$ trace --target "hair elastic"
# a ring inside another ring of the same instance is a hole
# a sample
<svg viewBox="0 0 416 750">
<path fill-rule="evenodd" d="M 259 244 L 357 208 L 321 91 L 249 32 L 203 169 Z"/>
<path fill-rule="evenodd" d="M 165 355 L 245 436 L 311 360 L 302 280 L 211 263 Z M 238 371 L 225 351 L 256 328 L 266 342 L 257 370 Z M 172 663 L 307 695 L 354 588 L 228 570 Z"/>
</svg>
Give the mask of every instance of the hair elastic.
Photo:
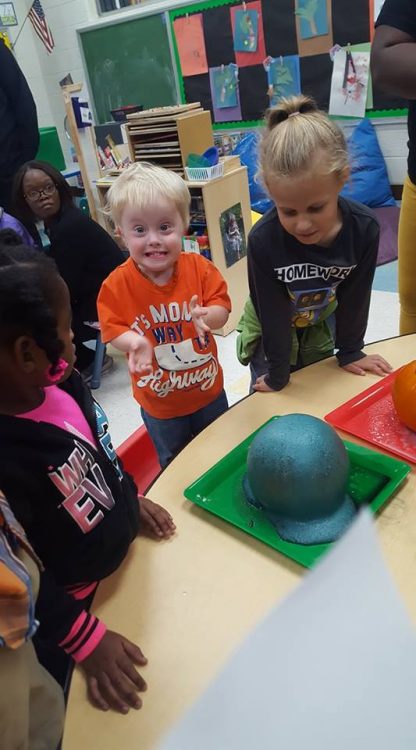
<svg viewBox="0 0 416 750">
<path fill-rule="evenodd" d="M 301 112 L 300 111 L 296 111 L 291 113 L 288 115 L 288 118 L 296 116 L 301 114 Z"/>
<path fill-rule="evenodd" d="M 53 384 L 61 380 L 63 376 L 69 365 L 64 359 L 60 358 L 58 361 L 57 365 L 53 368 L 52 365 L 48 366 L 45 373 L 46 378 L 49 384 Z M 55 368 L 55 373 L 50 372 Z"/>
</svg>

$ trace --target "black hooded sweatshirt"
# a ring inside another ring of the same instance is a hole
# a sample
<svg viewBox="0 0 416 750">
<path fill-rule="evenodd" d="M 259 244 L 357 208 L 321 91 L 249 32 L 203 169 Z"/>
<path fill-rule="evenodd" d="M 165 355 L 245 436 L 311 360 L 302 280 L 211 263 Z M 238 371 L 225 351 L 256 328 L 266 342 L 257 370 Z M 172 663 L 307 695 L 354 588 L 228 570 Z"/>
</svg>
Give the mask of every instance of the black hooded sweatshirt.
<svg viewBox="0 0 416 750">
<path fill-rule="evenodd" d="M 96 450 L 82 438 L 52 424 L 13 416 L 0 415 L 0 447 L 2 454 L 0 465 L 0 485 L 16 516 L 23 526 L 31 543 L 45 566 L 47 575 L 55 581 L 57 591 L 46 622 L 42 623 L 43 637 L 53 638 L 77 659 L 77 653 L 83 646 L 82 659 L 86 657 L 85 641 L 92 636 L 91 644 L 98 637 L 94 630 L 101 625 L 94 617 L 83 612 L 83 604 L 68 592 L 105 578 L 118 568 L 139 528 L 139 505 L 137 489 L 132 478 L 124 472 L 113 448 L 105 414 L 93 398 L 78 373 L 74 371 L 68 380 L 60 386 L 77 402 L 89 424 L 97 444 Z M 89 634 L 85 640 L 81 636 L 84 631 Z"/>
</svg>

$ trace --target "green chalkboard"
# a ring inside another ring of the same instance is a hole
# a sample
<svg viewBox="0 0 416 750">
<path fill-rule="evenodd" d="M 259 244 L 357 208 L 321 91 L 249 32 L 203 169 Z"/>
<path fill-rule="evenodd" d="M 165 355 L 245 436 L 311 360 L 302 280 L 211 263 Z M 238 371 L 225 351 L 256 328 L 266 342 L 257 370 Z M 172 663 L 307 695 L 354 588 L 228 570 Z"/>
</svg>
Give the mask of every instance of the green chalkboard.
<svg viewBox="0 0 416 750">
<path fill-rule="evenodd" d="M 176 87 L 165 16 L 161 14 L 152 16 L 141 16 L 121 22 L 79 32 L 92 95 L 94 100 L 96 118 L 98 123 L 106 122 L 112 119 L 110 110 L 124 105 L 141 104 L 146 108 L 169 105 L 177 103 Z"/>
</svg>

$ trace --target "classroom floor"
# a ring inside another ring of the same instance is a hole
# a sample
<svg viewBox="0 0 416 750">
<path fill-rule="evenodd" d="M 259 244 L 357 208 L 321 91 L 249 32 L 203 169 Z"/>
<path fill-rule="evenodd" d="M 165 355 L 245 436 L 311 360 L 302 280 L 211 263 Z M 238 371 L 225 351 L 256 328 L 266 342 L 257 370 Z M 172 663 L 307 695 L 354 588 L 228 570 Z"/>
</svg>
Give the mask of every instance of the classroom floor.
<svg viewBox="0 0 416 750">
<path fill-rule="evenodd" d="M 102 378 L 101 387 L 93 393 L 107 413 L 114 445 L 117 446 L 142 424 L 139 406 L 132 397 L 129 377 L 123 355 L 112 349 L 108 352 L 114 357 L 114 369 Z M 366 343 L 397 336 L 399 332 L 399 307 L 397 289 L 397 261 L 377 268 L 373 286 L 369 322 L 366 337 Z M 249 381 L 248 368 L 241 366 L 236 357 L 235 350 L 236 331 L 225 337 L 216 337 L 220 361 L 224 371 L 226 392 L 231 406 L 247 394 Z"/>
</svg>

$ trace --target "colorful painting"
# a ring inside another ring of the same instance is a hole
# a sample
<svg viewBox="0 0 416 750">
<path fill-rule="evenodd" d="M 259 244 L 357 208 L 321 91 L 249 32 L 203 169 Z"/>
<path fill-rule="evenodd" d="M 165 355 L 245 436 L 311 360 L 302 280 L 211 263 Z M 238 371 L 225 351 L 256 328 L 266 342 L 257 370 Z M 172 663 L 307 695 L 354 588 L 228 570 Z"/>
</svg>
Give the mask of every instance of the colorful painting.
<svg viewBox="0 0 416 750">
<path fill-rule="evenodd" d="M 200 74 L 208 72 L 203 25 L 202 14 L 198 13 L 183 18 L 179 18 L 174 21 L 174 29 L 178 52 L 180 59 L 182 75 L 187 76 Z"/>
<path fill-rule="evenodd" d="M 268 57 L 263 63 L 267 73 L 268 85 L 268 94 L 270 101 L 270 106 L 276 105 L 281 98 L 301 94 L 299 57 L 295 55 L 276 58 Z"/>
<path fill-rule="evenodd" d="M 234 49 L 238 52 L 247 52 L 252 53 L 257 51 L 258 35 L 258 14 L 256 10 L 242 10 L 238 9 L 235 13 L 234 40 Z"/>
<path fill-rule="evenodd" d="M 337 116 L 347 116 L 361 118 L 365 116 L 369 74 L 370 52 L 352 52 L 350 48 L 346 51 L 342 49 L 335 54 L 329 108 L 329 114 Z"/>
<path fill-rule="evenodd" d="M 213 107 L 214 123 L 227 122 L 232 122 L 242 120 L 239 89 L 237 74 L 238 74 L 238 67 L 234 64 L 231 65 L 235 70 L 235 89 L 236 105 L 227 107 L 219 106 L 222 102 L 217 103 L 217 94 L 219 94 L 219 98 L 221 101 L 222 91 L 222 86 L 219 87 L 219 93 L 218 90 L 218 81 L 217 74 L 218 72 L 222 73 L 222 69 L 228 66 L 213 67 L 209 69 L 209 75 L 211 96 Z M 228 101 L 232 98 L 229 96 Z"/>
<path fill-rule="evenodd" d="M 238 103 L 237 91 L 238 83 L 238 67 L 233 62 L 228 65 L 224 65 L 213 69 L 214 103 L 214 107 L 221 109 L 236 107 Z"/>
<path fill-rule="evenodd" d="M 226 264 L 227 268 L 233 265 L 239 260 L 245 256 L 247 251 L 247 246 L 243 220 L 241 203 L 237 203 L 225 211 L 221 213 L 220 220 L 220 227 Z"/>
<path fill-rule="evenodd" d="M 235 61 L 239 68 L 256 65 L 261 65 L 267 53 L 266 52 L 263 25 L 262 6 L 260 0 L 255 0 L 252 2 L 248 2 L 243 6 L 231 6 L 230 11 L 231 21 L 233 36 L 233 45 L 235 57 Z M 257 31 L 256 36 L 256 45 L 255 49 L 249 50 L 244 46 L 243 50 L 239 51 L 236 45 L 236 39 L 239 35 L 237 29 L 239 14 L 247 15 L 249 13 L 252 19 L 254 12 L 256 15 Z"/>
<path fill-rule="evenodd" d="M 371 75 L 370 70 L 368 74 L 368 79 L 367 96 L 365 108 L 366 110 L 373 109 L 373 89 Z M 367 42 L 362 44 L 350 45 L 349 48 L 353 55 L 358 52 L 366 52 L 370 54 L 371 50 L 371 43 Z M 348 47 L 343 48 L 347 53 Z"/>
<path fill-rule="evenodd" d="M 302 39 L 308 39 L 328 34 L 329 29 L 328 25 L 327 4 L 326 0 L 296 0 L 296 7 L 295 14 L 300 18 L 300 34 Z"/>
</svg>

